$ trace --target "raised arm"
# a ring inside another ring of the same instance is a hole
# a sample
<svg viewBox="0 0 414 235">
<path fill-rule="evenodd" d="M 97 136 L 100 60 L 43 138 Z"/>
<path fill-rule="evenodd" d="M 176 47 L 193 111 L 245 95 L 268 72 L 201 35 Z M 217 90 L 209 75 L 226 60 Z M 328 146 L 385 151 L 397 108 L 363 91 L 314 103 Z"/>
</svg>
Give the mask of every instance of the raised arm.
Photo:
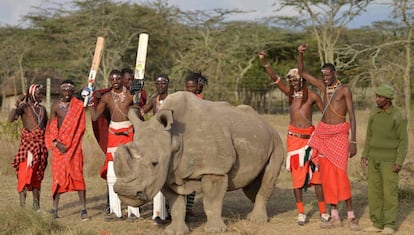
<svg viewBox="0 0 414 235">
<path fill-rule="evenodd" d="M 299 73 L 304 79 L 308 81 L 313 85 L 318 88 L 323 92 L 325 91 L 325 86 L 324 82 L 318 79 L 311 75 L 305 70 L 303 60 L 303 55 L 306 50 L 308 46 L 307 44 L 300 44 L 298 48 L 298 56 L 297 60 Z"/>
<path fill-rule="evenodd" d="M 152 97 L 141 109 L 140 107 L 140 112 L 142 116 L 153 109 L 153 105 L 155 101 L 156 97 L 155 95 L 154 97 Z"/>
<path fill-rule="evenodd" d="M 282 82 L 281 83 L 281 78 L 277 75 L 275 73 L 269 64 L 265 57 L 266 54 L 265 51 L 261 51 L 259 54 L 259 58 L 264 66 L 265 70 L 268 75 L 274 82 L 281 91 L 287 96 L 289 95 L 289 87 L 287 86 Z"/>
<path fill-rule="evenodd" d="M 24 103 L 25 96 L 23 95 L 21 95 L 17 97 L 16 104 L 16 108 L 13 108 L 9 113 L 8 118 L 8 122 L 12 122 L 18 119 L 24 112 L 24 110 L 27 106 L 25 102 Z"/>
</svg>

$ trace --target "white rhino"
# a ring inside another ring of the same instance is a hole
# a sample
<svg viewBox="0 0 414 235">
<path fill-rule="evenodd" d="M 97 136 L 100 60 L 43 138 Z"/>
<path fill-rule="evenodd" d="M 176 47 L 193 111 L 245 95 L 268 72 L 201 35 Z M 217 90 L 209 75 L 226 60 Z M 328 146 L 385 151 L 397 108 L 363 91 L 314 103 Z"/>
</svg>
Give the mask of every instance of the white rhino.
<svg viewBox="0 0 414 235">
<path fill-rule="evenodd" d="M 150 201 L 160 189 L 170 204 L 172 220 L 171 224 L 165 228 L 165 234 L 184 234 L 190 232 L 185 222 L 185 195 L 195 191 L 202 193 L 204 209 L 207 217 L 207 221 L 204 228 L 206 232 L 224 232 L 226 227 L 221 216 L 223 200 L 226 192 L 242 188 L 247 197 L 254 203 L 253 209 L 248 215 L 249 219 L 260 224 L 268 221 L 266 204 L 275 189 L 276 183 L 284 158 L 284 151 L 279 134 L 249 106 L 243 105 L 236 107 L 225 102 L 215 102 L 200 100 L 190 92 L 178 92 L 169 95 L 156 115 L 148 121 L 144 122 L 138 119 L 134 111 L 130 111 L 128 115 L 136 130 L 133 142 L 120 146 L 115 154 L 114 166 L 117 179 L 114 189 L 118 194 L 122 202 L 131 206 L 140 206 Z"/>
</svg>

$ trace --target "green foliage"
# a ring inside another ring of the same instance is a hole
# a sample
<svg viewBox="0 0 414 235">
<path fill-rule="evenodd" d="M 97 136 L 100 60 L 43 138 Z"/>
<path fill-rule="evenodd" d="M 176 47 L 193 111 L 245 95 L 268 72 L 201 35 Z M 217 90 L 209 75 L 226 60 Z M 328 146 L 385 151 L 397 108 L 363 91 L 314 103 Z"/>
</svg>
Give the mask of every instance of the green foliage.
<svg viewBox="0 0 414 235">
<path fill-rule="evenodd" d="M 277 73 L 283 77 L 289 69 L 296 66 L 297 45 L 306 41 L 310 46 L 305 57 L 305 66 L 308 71 L 316 76 L 320 74 L 321 61 L 334 57 L 340 80 L 352 86 L 365 88 L 383 81 L 391 81 L 400 93 L 404 87 L 395 74 L 401 74 L 403 69 L 396 66 L 405 63 L 404 48 L 399 44 L 383 46 L 384 43 L 398 41 L 406 34 L 405 28 L 389 22 L 374 24 L 372 28 L 348 29 L 339 24 L 336 17 L 334 24 L 318 24 L 314 29 L 309 23 L 316 23 L 331 16 L 321 13 L 312 21 L 304 10 L 303 3 L 313 7 L 316 2 L 292 1 L 282 1 L 284 6 L 292 6 L 296 10 L 303 13 L 301 18 L 289 17 L 289 22 L 281 25 L 282 21 L 275 22 L 268 19 L 253 22 L 225 20 L 227 16 L 244 13 L 238 10 L 215 9 L 208 11 L 184 12 L 163 0 L 155 1 L 146 4 L 122 3 L 111 0 L 81 1 L 74 0 L 67 4 L 58 4 L 53 8 L 35 10 L 24 17 L 30 27 L 24 28 L 12 27 L 0 28 L 0 82 L 17 73 L 46 69 L 59 73 L 61 77 L 73 79 L 79 87 L 85 87 L 97 36 L 105 36 L 105 49 L 96 81 L 96 89 L 108 86 L 107 76 L 112 69 L 133 68 L 135 64 L 137 46 L 139 33 L 146 32 L 150 34 L 146 70 L 146 89 L 151 97 L 156 92 L 152 81 L 160 74 L 170 75 L 170 92 L 184 90 L 184 75 L 189 71 L 200 71 L 209 78 L 209 83 L 203 94 L 207 100 L 225 100 L 235 104 L 243 103 L 252 105 L 256 108 L 267 106 L 271 90 L 268 85 L 269 80 L 257 60 L 257 53 L 261 50 L 267 50 L 269 61 Z M 343 17 L 348 20 L 362 11 L 369 0 L 354 4 L 348 15 L 336 15 L 339 19 Z M 341 9 L 348 3 L 336 2 L 328 6 L 334 9 Z M 322 33 L 315 35 L 315 30 Z M 321 37 L 325 40 L 321 45 Z"/>
<path fill-rule="evenodd" d="M 0 216 L 4 219 L 0 220 L 0 225 L 1 233 L 5 235 L 24 234 L 31 234 L 35 235 L 46 234 L 56 234 L 62 232 L 67 229 L 59 225 L 56 221 L 52 219 L 47 217 L 42 217 L 41 213 L 37 213 L 32 210 L 21 208 L 17 208 L 14 206 L 9 205 L 0 211 Z"/>
<path fill-rule="evenodd" d="M 77 234 L 88 235 L 97 234 L 94 232 L 89 230 L 85 231 L 77 229 L 73 230 L 69 228 L 58 223 L 57 220 L 53 219 L 45 212 L 36 212 L 30 209 L 20 208 L 12 205 L 8 205 L 0 211 L 0 216 L 3 220 L 0 220 L 0 226 L 1 234 L 8 235 L 22 234 L 31 235 L 59 234 Z"/>
<path fill-rule="evenodd" d="M 3 137 L 4 138 L 11 140 L 18 140 L 20 136 L 20 131 L 22 127 L 22 122 L 20 119 L 14 122 L 0 122 L 0 133 Z"/>
</svg>

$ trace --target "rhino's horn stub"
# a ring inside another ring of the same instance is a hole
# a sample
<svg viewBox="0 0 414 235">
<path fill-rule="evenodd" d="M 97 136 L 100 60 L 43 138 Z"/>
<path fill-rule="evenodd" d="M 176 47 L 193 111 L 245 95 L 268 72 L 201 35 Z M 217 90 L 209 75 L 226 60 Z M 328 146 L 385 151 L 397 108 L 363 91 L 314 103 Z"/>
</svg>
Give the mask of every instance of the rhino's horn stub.
<svg viewBox="0 0 414 235">
<path fill-rule="evenodd" d="M 170 130 L 172 126 L 173 122 L 173 111 L 169 109 L 160 109 L 156 115 L 157 120 L 163 125 L 165 130 Z"/>
<path fill-rule="evenodd" d="M 131 122 L 133 125 L 135 130 L 139 129 L 139 127 L 138 127 L 143 121 L 140 119 L 139 118 L 137 114 L 135 109 L 134 108 L 130 108 L 128 112 L 128 118 Z"/>
</svg>

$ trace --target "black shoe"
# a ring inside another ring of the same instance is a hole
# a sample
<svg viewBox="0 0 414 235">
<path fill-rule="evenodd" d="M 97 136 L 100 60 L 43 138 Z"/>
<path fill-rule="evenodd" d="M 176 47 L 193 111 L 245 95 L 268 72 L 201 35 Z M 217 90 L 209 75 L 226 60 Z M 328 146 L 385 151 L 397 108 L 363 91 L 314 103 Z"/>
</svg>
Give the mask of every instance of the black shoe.
<svg viewBox="0 0 414 235">
<path fill-rule="evenodd" d="M 194 217 L 194 215 L 192 211 L 187 211 L 185 217 L 185 222 L 188 222 L 186 223 L 190 222 L 192 217 Z"/>
<path fill-rule="evenodd" d="M 129 217 L 128 215 L 127 222 L 132 223 L 136 222 L 139 218 L 140 217 L 138 217 L 133 214 L 132 213 Z"/>
<path fill-rule="evenodd" d="M 155 219 L 154 217 L 154 224 L 159 225 L 165 225 L 167 222 L 166 221 L 161 219 L 160 217 L 156 217 Z"/>
<path fill-rule="evenodd" d="M 57 219 L 60 218 L 58 214 L 58 210 L 57 209 L 55 210 L 56 209 L 51 209 L 50 213 L 51 213 L 53 219 Z"/>
<path fill-rule="evenodd" d="M 111 214 L 104 218 L 104 221 L 107 222 L 112 222 L 123 221 L 124 219 L 124 217 L 120 216 L 122 217 L 117 217 L 116 215 L 112 213 L 113 214 Z"/>
<path fill-rule="evenodd" d="M 90 220 L 90 217 L 88 216 L 87 211 L 86 209 L 82 209 L 81 212 L 81 221 L 86 221 Z"/>
<path fill-rule="evenodd" d="M 33 210 L 36 211 L 40 210 L 40 206 L 39 201 L 35 200 L 33 202 Z"/>
<path fill-rule="evenodd" d="M 105 205 L 104 209 L 103 207 L 103 211 L 106 215 L 110 215 L 111 214 L 110 210 L 110 206 L 109 205 Z"/>
</svg>

